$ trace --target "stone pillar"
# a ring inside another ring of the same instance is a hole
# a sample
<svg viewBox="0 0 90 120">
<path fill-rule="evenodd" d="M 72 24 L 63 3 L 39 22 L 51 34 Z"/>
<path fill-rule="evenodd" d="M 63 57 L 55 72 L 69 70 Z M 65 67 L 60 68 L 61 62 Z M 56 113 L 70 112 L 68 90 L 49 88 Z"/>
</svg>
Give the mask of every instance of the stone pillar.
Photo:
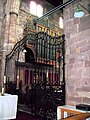
<svg viewBox="0 0 90 120">
<path fill-rule="evenodd" d="M 3 79 L 5 68 L 5 60 L 6 54 L 10 53 L 10 52 L 12 49 L 14 45 L 17 41 L 17 37 L 16 33 L 17 27 L 17 21 L 19 12 L 20 0 L 7 0 L 6 2 L 5 0 L 4 6 L 4 10 L 3 25 L 3 29 L 4 29 L 3 33 L 4 37 L 2 41 L 2 49 L 3 53 L 2 58 L 2 65 L 1 80 L 1 85 L 3 81 Z"/>
<path fill-rule="evenodd" d="M 3 2 L 4 1 L 0 0 L 0 76 L 1 78 L 1 73 L 2 67 L 1 69 L 2 61 L 2 40 L 3 38 L 2 33 L 3 29 L 2 28 L 2 24 L 3 12 Z M 0 85 L 1 87 L 1 83 Z M 1 79 L 0 78 L 0 80 L 1 80 Z M 0 90 L 1 90 L 1 89 L 0 88 Z"/>
<path fill-rule="evenodd" d="M 66 38 L 66 73 L 66 104 L 76 105 L 77 104 L 81 103 L 90 104 L 90 15 L 87 11 L 82 8 L 80 8 L 84 10 L 85 14 L 82 18 L 74 18 L 73 13 L 74 15 L 74 10 L 76 9 L 76 5 L 77 5 L 79 1 L 85 8 L 89 3 L 89 1 L 87 0 L 78 0 L 76 3 L 76 1 L 69 5 L 64 9 L 64 31 Z"/>
<path fill-rule="evenodd" d="M 17 40 L 16 30 L 17 26 L 18 15 L 19 13 L 20 0 L 12 0 L 14 1 L 11 0 L 11 5 L 12 3 L 11 8 L 9 13 L 10 15 L 10 21 L 9 25 L 10 23 L 9 34 L 9 43 L 14 44 L 12 45 L 16 44 Z"/>
</svg>

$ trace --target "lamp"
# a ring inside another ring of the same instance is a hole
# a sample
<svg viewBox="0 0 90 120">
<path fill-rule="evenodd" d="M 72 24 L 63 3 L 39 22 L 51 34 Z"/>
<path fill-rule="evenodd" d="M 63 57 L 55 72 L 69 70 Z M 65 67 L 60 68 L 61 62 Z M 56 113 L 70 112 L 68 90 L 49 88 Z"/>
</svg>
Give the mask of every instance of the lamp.
<svg viewBox="0 0 90 120">
<path fill-rule="evenodd" d="M 79 6 L 80 6 L 86 10 L 86 12 L 87 10 L 89 14 L 90 12 L 90 11 L 83 6 L 79 3 L 79 5 L 77 5 L 77 8 L 75 12 L 74 11 L 74 16 L 75 18 L 79 18 L 84 16 L 84 11 L 82 9 L 81 10 Z"/>
<path fill-rule="evenodd" d="M 24 53 L 28 52 L 24 49 L 23 52 Z"/>
<path fill-rule="evenodd" d="M 25 53 L 27 52 L 27 49 L 26 51 L 25 46 L 22 47 L 22 52 Z"/>
<path fill-rule="evenodd" d="M 74 17 L 79 18 L 79 17 L 83 17 L 84 15 L 84 11 L 80 9 L 78 5 L 77 4 L 77 8 L 75 12 L 74 13 Z"/>
</svg>

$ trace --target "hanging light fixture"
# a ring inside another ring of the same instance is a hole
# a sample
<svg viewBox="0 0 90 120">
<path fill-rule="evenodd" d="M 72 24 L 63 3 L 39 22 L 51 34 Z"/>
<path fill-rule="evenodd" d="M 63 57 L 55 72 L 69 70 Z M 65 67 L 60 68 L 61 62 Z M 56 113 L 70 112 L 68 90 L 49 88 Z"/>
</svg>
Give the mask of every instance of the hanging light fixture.
<svg viewBox="0 0 90 120">
<path fill-rule="evenodd" d="M 77 4 L 77 8 L 75 12 L 74 11 L 74 16 L 75 18 L 79 18 L 84 16 L 84 11 L 80 9 L 78 5 Z"/>
<path fill-rule="evenodd" d="M 84 6 L 79 3 L 77 6 L 77 7 L 74 13 L 74 17 L 77 18 L 83 17 L 85 13 L 84 12 L 81 8 L 80 10 L 80 7 L 78 6 L 80 6 L 85 9 L 88 13 L 90 13 L 89 8 L 88 6 L 88 9 L 84 7 Z"/>
</svg>

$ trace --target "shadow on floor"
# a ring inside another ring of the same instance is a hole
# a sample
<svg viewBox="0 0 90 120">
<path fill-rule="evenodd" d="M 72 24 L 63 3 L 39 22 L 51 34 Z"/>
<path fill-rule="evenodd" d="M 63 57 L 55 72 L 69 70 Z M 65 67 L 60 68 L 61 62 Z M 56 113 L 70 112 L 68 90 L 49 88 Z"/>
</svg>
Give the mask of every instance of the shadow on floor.
<svg viewBox="0 0 90 120">
<path fill-rule="evenodd" d="M 20 111 L 19 112 L 18 110 L 16 119 L 13 120 L 43 120 L 39 117 L 33 116 L 27 113 Z"/>
<path fill-rule="evenodd" d="M 22 104 L 18 104 L 18 109 L 16 119 L 12 119 L 15 120 L 44 120 L 40 117 L 31 115 L 31 112 L 30 107 Z"/>
</svg>

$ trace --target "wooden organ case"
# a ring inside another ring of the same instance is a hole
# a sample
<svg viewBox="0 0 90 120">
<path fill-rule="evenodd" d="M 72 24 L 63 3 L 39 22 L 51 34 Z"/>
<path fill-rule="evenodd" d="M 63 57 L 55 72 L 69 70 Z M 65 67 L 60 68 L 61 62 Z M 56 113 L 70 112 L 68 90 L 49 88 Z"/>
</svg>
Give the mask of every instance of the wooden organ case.
<svg viewBox="0 0 90 120">
<path fill-rule="evenodd" d="M 9 75 L 8 70 L 8 63 L 9 65 L 11 60 L 12 62 L 12 58 L 15 59 L 13 63 L 15 66 L 15 74 L 16 88 L 20 88 L 18 90 L 18 93 L 16 89 L 16 94 L 18 94 L 19 98 L 19 103 L 22 104 L 29 106 L 31 114 L 40 116 L 45 120 L 52 120 L 56 119 L 56 117 L 57 113 L 56 113 L 58 104 L 59 105 L 64 105 L 65 103 L 65 37 L 64 35 L 60 36 L 54 35 L 56 36 L 52 36 L 47 33 L 43 31 L 44 32 L 36 32 L 38 33 L 32 32 L 30 33 L 26 36 L 20 41 L 16 44 L 11 52 L 6 58 L 6 73 L 7 77 Z M 20 52 L 23 46 L 26 51 L 28 51 L 24 54 L 25 56 L 25 61 L 23 62 L 19 61 L 20 53 Z M 16 54 L 15 52 L 16 50 Z"/>
</svg>

